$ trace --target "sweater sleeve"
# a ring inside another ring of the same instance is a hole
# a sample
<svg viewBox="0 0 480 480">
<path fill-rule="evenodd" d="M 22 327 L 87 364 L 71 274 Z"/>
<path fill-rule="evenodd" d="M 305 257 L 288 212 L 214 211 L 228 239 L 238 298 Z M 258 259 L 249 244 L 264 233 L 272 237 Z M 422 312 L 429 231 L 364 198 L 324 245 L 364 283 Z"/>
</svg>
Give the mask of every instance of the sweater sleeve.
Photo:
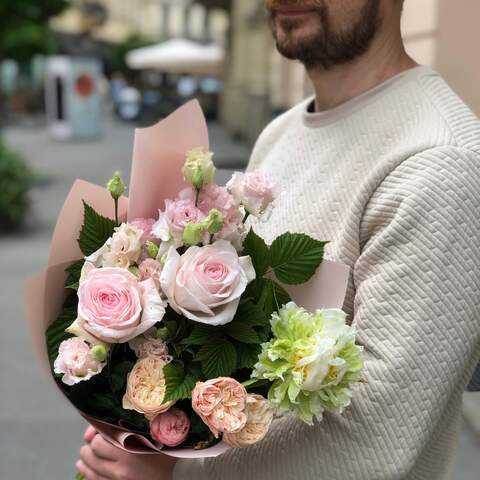
<svg viewBox="0 0 480 480">
<path fill-rule="evenodd" d="M 480 338 L 480 159 L 477 153 L 454 147 L 439 147 L 407 159 L 381 182 L 366 205 L 360 226 L 361 253 L 354 266 L 353 276 L 355 289 L 353 322 L 358 329 L 358 341 L 365 346 L 364 382 L 354 387 L 352 404 L 343 415 L 326 415 L 321 423 L 311 427 L 291 418 L 277 420 L 264 441 L 252 447 L 232 450 L 215 459 L 179 461 L 174 476 L 175 480 L 259 479 L 264 480 L 288 480 L 295 479 L 390 480 L 417 478 L 409 474 L 420 459 L 442 472 L 448 459 L 436 458 L 434 442 L 454 442 L 462 392 L 480 356 L 479 342 Z M 435 435 L 436 431 L 449 432 L 447 437 Z"/>
</svg>

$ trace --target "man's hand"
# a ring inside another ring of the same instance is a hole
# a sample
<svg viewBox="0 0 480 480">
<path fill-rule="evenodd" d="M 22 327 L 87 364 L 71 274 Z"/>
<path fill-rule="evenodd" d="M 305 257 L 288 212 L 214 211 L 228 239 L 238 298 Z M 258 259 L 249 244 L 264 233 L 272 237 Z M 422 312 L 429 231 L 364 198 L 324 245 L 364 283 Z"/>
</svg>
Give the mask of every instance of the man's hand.
<svg viewBox="0 0 480 480">
<path fill-rule="evenodd" d="M 94 428 L 90 426 L 87 429 L 84 436 L 86 443 L 80 450 L 80 460 L 77 461 L 76 467 L 86 480 L 171 480 L 176 460 L 161 454 L 157 455 L 146 455 L 132 454 L 124 451 L 114 446 L 105 440 L 98 434 Z"/>
</svg>

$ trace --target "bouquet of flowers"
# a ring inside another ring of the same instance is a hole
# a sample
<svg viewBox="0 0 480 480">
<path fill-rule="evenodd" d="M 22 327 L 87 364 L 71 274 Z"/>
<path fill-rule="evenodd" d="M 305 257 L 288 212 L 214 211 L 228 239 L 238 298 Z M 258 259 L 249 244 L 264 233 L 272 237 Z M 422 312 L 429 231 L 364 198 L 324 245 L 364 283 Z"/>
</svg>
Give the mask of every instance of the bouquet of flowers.
<svg viewBox="0 0 480 480">
<path fill-rule="evenodd" d="M 177 456 L 216 455 L 230 447 L 244 447 L 263 440 L 275 415 L 292 415 L 309 424 L 321 420 L 323 412 L 341 412 L 351 403 L 352 385 L 361 380 L 362 348 L 355 343 L 356 330 L 347 324 L 345 313 L 338 308 L 306 310 L 307 305 L 293 303 L 299 290 L 310 291 L 311 303 L 323 306 L 317 277 L 326 243 L 300 233 L 285 233 L 268 245 L 246 223 L 248 217 L 263 217 L 274 207 L 277 188 L 263 173 L 235 173 L 225 188 L 214 183 L 215 168 L 209 148 L 195 146 L 175 153 L 176 165 L 161 174 L 179 178 L 177 193 L 155 206 L 156 198 L 141 199 L 145 191 L 158 192 L 138 181 L 138 168 L 133 167 L 128 214 L 122 178 L 116 173 L 105 190 L 80 183 L 67 201 L 56 231 L 50 270 L 30 282 L 28 304 L 33 326 L 38 323 L 38 301 L 42 306 L 48 360 L 56 382 L 68 399 L 97 429 L 115 444 L 132 451 L 154 450 Z M 136 212 L 145 212 L 145 203 L 159 211 L 155 216 L 138 216 Z M 199 106 L 191 103 L 175 116 L 179 119 Z M 71 256 L 79 249 L 84 257 L 76 261 L 57 262 Z M 80 225 L 65 225 L 83 209 Z M 60 301 L 64 303 L 58 316 L 51 318 Z M 71 245 L 78 233 L 78 247 Z M 108 194 L 112 201 L 108 217 Z M 54 291 L 55 303 L 49 296 Z"/>
</svg>

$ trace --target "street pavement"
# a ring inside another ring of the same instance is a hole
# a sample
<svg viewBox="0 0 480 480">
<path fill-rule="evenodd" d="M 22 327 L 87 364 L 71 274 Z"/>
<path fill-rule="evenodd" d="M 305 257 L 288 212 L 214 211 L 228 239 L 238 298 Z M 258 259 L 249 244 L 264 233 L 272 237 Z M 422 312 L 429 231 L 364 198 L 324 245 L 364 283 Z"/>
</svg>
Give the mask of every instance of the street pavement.
<svg viewBox="0 0 480 480">
<path fill-rule="evenodd" d="M 111 121 L 106 124 L 104 135 L 96 141 L 59 143 L 50 140 L 43 127 L 8 128 L 4 134 L 9 145 L 21 151 L 32 165 L 42 176 L 42 181 L 32 192 L 33 207 L 25 226 L 21 231 L 0 237 L 0 309 L 3 329 L 0 338 L 0 480 L 65 480 L 74 478 L 74 463 L 77 458 L 85 424 L 51 384 L 44 373 L 38 369 L 31 347 L 24 318 L 22 283 L 26 276 L 43 268 L 48 256 L 50 237 L 59 211 L 73 181 L 78 178 L 104 185 L 115 169 L 120 169 L 128 180 L 134 130 L 132 125 L 121 124 Z M 218 182 L 224 182 L 229 176 L 228 169 L 244 167 L 249 151 L 243 144 L 232 141 L 218 125 L 210 125 L 211 146 L 219 169 Z M 480 439 L 470 421 L 461 432 L 453 480 L 477 480 L 480 476 Z M 474 423 L 479 419 L 480 405 L 476 395 L 467 398 L 469 407 L 468 418 Z M 480 421 L 477 425 L 480 434 Z"/>
</svg>

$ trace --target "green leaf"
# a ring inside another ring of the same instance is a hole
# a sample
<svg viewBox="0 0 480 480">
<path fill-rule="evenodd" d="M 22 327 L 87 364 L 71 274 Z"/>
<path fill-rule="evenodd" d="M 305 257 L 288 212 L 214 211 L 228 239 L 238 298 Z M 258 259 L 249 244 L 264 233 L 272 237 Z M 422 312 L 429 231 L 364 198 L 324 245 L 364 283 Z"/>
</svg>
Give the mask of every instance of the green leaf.
<svg viewBox="0 0 480 480">
<path fill-rule="evenodd" d="M 89 256 L 103 246 L 106 241 L 114 234 L 115 222 L 108 218 L 104 217 L 99 214 L 90 206 L 84 201 L 84 221 L 78 241 L 81 251 L 85 256 Z"/>
<path fill-rule="evenodd" d="M 74 263 L 64 270 L 69 274 L 65 283 L 65 288 L 74 290 L 78 290 L 81 273 L 82 268 L 85 262 L 83 259 Z"/>
<path fill-rule="evenodd" d="M 261 307 L 251 301 L 247 301 L 240 304 L 235 317 L 232 323 L 241 323 L 253 327 L 257 326 L 262 327 L 269 324 L 269 317 Z M 228 326 L 231 324 L 227 324 L 227 328 Z"/>
<path fill-rule="evenodd" d="M 226 333 L 231 337 L 238 341 L 251 344 L 259 343 L 260 341 L 259 337 L 254 328 L 240 321 L 232 321 L 227 325 L 226 329 Z"/>
<path fill-rule="evenodd" d="M 183 365 L 178 362 L 171 362 L 165 366 L 163 370 L 164 372 L 166 384 L 166 392 L 164 401 L 176 401 L 191 398 L 192 391 L 195 386 L 196 382 L 200 380 L 202 376 L 200 369 L 193 365 L 188 372 L 185 372 Z"/>
<path fill-rule="evenodd" d="M 237 363 L 237 369 L 251 369 L 258 361 L 258 357 L 261 351 L 261 346 L 257 344 L 251 344 L 239 343 L 235 345 L 238 358 Z"/>
<path fill-rule="evenodd" d="M 133 369 L 134 363 L 130 361 L 124 361 L 114 366 L 111 370 L 109 378 L 111 388 L 113 392 L 117 393 L 123 391 L 125 387 L 127 378 L 127 374 Z"/>
<path fill-rule="evenodd" d="M 304 234 L 294 234 L 287 232 L 274 240 L 270 248 L 271 264 L 277 278 L 281 282 L 287 284 L 301 284 L 307 282 L 313 275 L 323 259 L 325 245 L 329 242 L 318 241 Z"/>
<path fill-rule="evenodd" d="M 180 343 L 187 345 L 203 345 L 211 342 L 213 338 L 217 337 L 223 334 L 224 332 L 223 328 L 219 327 L 213 327 L 199 324 L 195 325 L 189 336 Z"/>
<path fill-rule="evenodd" d="M 269 380 L 263 379 L 253 378 L 241 383 L 247 390 L 250 388 L 254 388 L 265 385 L 271 383 Z"/>
<path fill-rule="evenodd" d="M 231 342 L 225 339 L 217 339 L 210 343 L 203 345 L 198 352 L 196 359 L 201 362 L 203 372 L 208 378 L 212 378 L 224 376 L 230 376 L 235 369 L 237 364 L 237 355 L 235 348 Z"/>
<path fill-rule="evenodd" d="M 262 277 L 267 271 L 270 261 L 269 249 L 265 241 L 254 232 L 253 228 L 251 228 L 245 239 L 243 246 L 244 246 L 244 255 L 248 255 L 251 257 L 257 276 L 258 277 Z"/>
<path fill-rule="evenodd" d="M 51 366 L 53 367 L 54 362 L 57 357 L 60 344 L 65 340 L 72 337 L 72 335 L 64 331 L 73 323 L 77 316 L 77 296 L 72 294 L 68 297 L 63 306 L 61 312 L 57 318 L 48 328 L 46 332 L 46 339 L 48 355 Z"/>
<path fill-rule="evenodd" d="M 265 283 L 261 298 L 259 304 L 263 309 L 268 318 L 270 318 L 271 314 L 279 310 L 283 306 L 291 301 L 291 297 L 285 289 L 276 282 L 272 280 L 268 279 Z"/>
</svg>

